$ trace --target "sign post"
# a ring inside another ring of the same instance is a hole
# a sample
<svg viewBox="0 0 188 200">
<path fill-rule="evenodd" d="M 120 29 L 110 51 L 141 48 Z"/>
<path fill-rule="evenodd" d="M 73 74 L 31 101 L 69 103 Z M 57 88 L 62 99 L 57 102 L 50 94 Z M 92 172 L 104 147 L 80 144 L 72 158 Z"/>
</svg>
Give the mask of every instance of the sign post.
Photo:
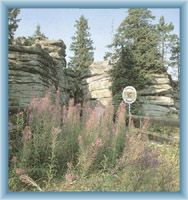
<svg viewBox="0 0 188 200">
<path fill-rule="evenodd" d="M 122 97 L 125 103 L 127 103 L 129 107 L 129 126 L 130 128 L 131 118 L 131 104 L 134 103 L 137 97 L 137 93 L 135 88 L 132 86 L 129 86 L 125 87 L 122 93 Z"/>
</svg>

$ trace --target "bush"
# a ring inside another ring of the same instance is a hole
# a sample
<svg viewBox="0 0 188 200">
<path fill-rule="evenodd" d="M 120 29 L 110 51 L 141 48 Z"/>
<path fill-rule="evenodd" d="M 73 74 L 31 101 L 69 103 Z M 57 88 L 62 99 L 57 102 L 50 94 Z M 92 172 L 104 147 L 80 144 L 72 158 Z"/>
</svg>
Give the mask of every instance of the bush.
<svg viewBox="0 0 188 200">
<path fill-rule="evenodd" d="M 88 105 L 84 105 L 83 108 L 70 102 L 68 107 L 61 106 L 60 101 L 60 93 L 57 92 L 56 100 L 52 101 L 49 91 L 44 98 L 34 98 L 24 113 L 17 114 L 15 121 L 17 124 L 17 132 L 10 136 L 9 187 L 11 191 L 50 191 L 59 188 L 55 183 L 59 181 L 64 185 L 59 190 L 65 190 L 80 191 L 84 190 L 91 191 L 169 191 L 177 191 L 179 187 L 179 181 L 178 176 L 179 172 L 178 147 L 172 150 L 166 146 L 162 148 L 157 146 L 152 146 L 143 133 L 142 129 L 148 126 L 147 121 L 135 135 L 125 126 L 125 105 L 121 104 L 117 112 L 117 117 L 114 124 L 113 118 L 114 108 L 110 107 L 105 109 L 97 106 L 92 110 Z M 80 117 L 81 109 L 84 114 Z"/>
</svg>

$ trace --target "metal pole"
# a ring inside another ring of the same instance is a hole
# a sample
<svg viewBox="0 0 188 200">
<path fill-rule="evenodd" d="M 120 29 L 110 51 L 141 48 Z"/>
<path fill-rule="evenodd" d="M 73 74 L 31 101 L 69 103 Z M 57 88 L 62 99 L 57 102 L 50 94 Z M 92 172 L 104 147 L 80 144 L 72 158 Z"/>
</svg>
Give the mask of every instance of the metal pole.
<svg viewBox="0 0 188 200">
<path fill-rule="evenodd" d="M 128 106 L 129 104 L 129 114 L 130 116 L 131 105 L 129 102 Z"/>
<path fill-rule="evenodd" d="M 129 104 L 128 108 L 129 106 L 129 121 L 128 128 L 130 132 L 131 119 L 131 104 L 129 102 L 128 106 Z"/>
</svg>

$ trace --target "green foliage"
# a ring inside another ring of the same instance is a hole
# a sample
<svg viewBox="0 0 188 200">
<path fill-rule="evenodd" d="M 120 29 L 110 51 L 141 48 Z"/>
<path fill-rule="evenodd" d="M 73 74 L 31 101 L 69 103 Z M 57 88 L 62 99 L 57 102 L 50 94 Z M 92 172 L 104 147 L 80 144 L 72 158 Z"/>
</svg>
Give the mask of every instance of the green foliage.
<svg viewBox="0 0 188 200">
<path fill-rule="evenodd" d="M 75 103 L 79 103 L 83 104 L 84 98 L 82 84 L 83 75 L 88 68 L 92 63 L 94 59 L 94 54 L 93 50 L 94 50 L 93 46 L 93 42 L 91 38 L 90 37 L 89 28 L 87 18 L 86 20 L 84 16 L 82 16 L 76 21 L 75 26 L 76 30 L 75 34 L 72 38 L 72 42 L 70 48 L 70 49 L 73 53 L 73 55 L 70 59 L 69 66 L 71 68 L 75 71 L 76 76 L 75 77 L 75 86 L 74 97 Z"/>
<path fill-rule="evenodd" d="M 170 66 L 175 67 L 177 69 L 178 73 L 178 82 L 180 79 L 180 42 L 178 36 L 174 34 L 174 35 L 171 36 L 171 49 Z"/>
<path fill-rule="evenodd" d="M 8 38 L 9 44 L 12 44 L 14 38 L 14 34 L 18 27 L 18 22 L 22 19 L 18 19 L 18 16 L 20 12 L 20 9 L 8 9 L 8 29 L 9 33 L 8 34 Z"/>
<path fill-rule="evenodd" d="M 149 81 L 146 75 L 153 72 L 163 72 L 164 68 L 160 60 L 160 56 L 158 50 L 158 41 L 159 37 L 155 27 L 152 23 L 154 17 L 148 9 L 128 9 L 128 16 L 123 20 L 118 29 L 114 37 L 113 43 L 109 46 L 113 51 L 108 55 L 111 57 L 112 63 L 111 78 L 112 76 L 112 93 L 114 98 L 114 104 L 119 104 L 121 100 L 121 94 L 124 87 L 130 85 L 134 86 L 138 91 L 146 86 L 145 85 L 149 83 Z M 139 110 L 136 107 L 135 110 Z"/>
<path fill-rule="evenodd" d="M 40 38 L 48 38 L 41 32 L 41 28 L 39 24 L 36 26 L 36 29 L 33 35 L 34 38 L 37 38 L 35 37 Z"/>
<path fill-rule="evenodd" d="M 18 45 L 30 46 L 34 44 L 35 39 L 33 37 L 29 36 L 27 37 L 17 37 L 14 41 L 15 44 Z"/>
<path fill-rule="evenodd" d="M 172 54 L 170 60 L 172 60 L 172 63 L 171 63 L 174 67 L 174 65 L 179 66 L 180 60 L 180 44 L 178 36 L 174 34 L 173 36 L 172 34 L 171 41 L 173 43 L 171 51 Z"/>
<path fill-rule="evenodd" d="M 168 52 L 169 46 L 170 48 L 171 39 L 172 35 L 170 33 L 174 28 L 173 24 L 171 23 L 169 24 L 165 23 L 165 20 L 163 16 L 161 16 L 159 22 L 159 24 L 157 24 L 157 29 L 159 36 L 159 45 L 161 57 L 162 62 L 165 64 L 167 64 L 166 61 L 167 63 L 167 58 L 165 58 Z"/>
<path fill-rule="evenodd" d="M 112 91 L 114 104 L 118 106 L 121 103 L 122 99 L 122 92 L 125 87 L 129 85 L 133 85 L 137 90 L 144 89 L 145 85 L 149 83 L 145 75 L 145 70 L 143 69 L 139 69 L 136 64 L 135 65 L 133 53 L 130 48 L 123 48 L 120 53 L 120 57 L 117 62 L 113 66 L 110 72 L 111 77 L 112 81 L 112 85 L 111 89 Z M 132 109 L 133 114 L 139 107 L 139 105 L 134 103 Z"/>
<path fill-rule="evenodd" d="M 18 37 L 14 40 L 14 44 L 19 45 L 30 46 L 34 44 L 36 39 L 47 39 L 47 38 L 41 31 L 40 25 L 38 25 L 37 24 L 36 29 L 33 35 L 32 36 L 24 37 Z"/>
<path fill-rule="evenodd" d="M 22 111 L 18 113 L 13 115 L 10 119 L 12 122 L 11 126 L 15 126 L 13 127 L 12 127 L 9 133 L 9 156 L 10 158 L 17 155 L 22 147 L 23 145 L 21 140 L 22 136 L 22 134 L 23 128 L 24 130 L 26 116 L 24 112 L 22 112 Z"/>
<path fill-rule="evenodd" d="M 78 110 L 70 106 L 68 111 L 66 107 L 61 108 L 60 101 L 60 97 L 58 92 L 54 103 L 52 102 L 50 93 L 49 93 L 43 98 L 34 98 L 25 113 L 22 112 L 17 115 L 15 121 L 17 128 L 10 140 L 10 160 L 16 157 L 16 161 L 14 164 L 10 163 L 10 176 L 12 177 L 10 181 L 10 186 L 12 190 L 18 190 L 23 186 L 21 174 L 16 173 L 17 169 L 21 169 L 26 177 L 26 182 L 32 179 L 31 177 L 44 188 L 48 187 L 55 176 L 62 176 L 66 171 L 68 162 L 75 164 L 77 159 L 78 149 L 79 151 L 78 142 L 78 134 L 80 131 L 79 114 Z M 61 114 L 63 114 L 64 125 L 60 128 L 62 118 Z M 13 187 L 12 181 L 19 185 L 17 187 Z M 19 180 L 21 177 L 21 183 Z M 17 143 L 18 145 L 16 150 Z"/>
<path fill-rule="evenodd" d="M 17 148 L 19 149 L 12 148 L 9 160 L 9 187 L 10 191 L 91 191 L 177 191 L 179 187 L 178 172 L 179 168 L 178 157 L 178 146 L 173 147 L 173 151 L 165 147 L 164 151 L 156 146 L 151 146 L 147 140 L 142 138 L 142 126 L 136 134 L 129 131 L 125 125 L 125 105 L 121 103 L 118 109 L 116 123 L 113 122 L 113 108 L 111 107 L 105 110 L 101 107 L 92 109 L 85 105 L 82 120 L 80 118 L 80 105 L 73 106 L 73 102 L 70 102 L 68 107 L 61 107 L 58 94 L 54 102 L 51 101 L 49 92 L 44 98 L 34 98 L 30 104 L 25 114 L 19 113 L 16 118 L 17 126 L 19 137 L 11 137 L 11 147 L 19 141 L 21 143 Z M 57 186 L 57 181 L 61 181 L 61 186 Z M 60 127 L 61 121 L 63 117 L 63 125 Z"/>
<path fill-rule="evenodd" d="M 128 12 L 128 16 L 123 20 L 118 29 L 116 34 L 115 35 L 114 40 L 112 44 L 114 47 L 118 49 L 124 47 L 128 47 L 134 57 L 130 60 L 133 60 L 133 64 L 139 69 L 146 70 L 160 71 L 163 66 L 161 64 L 158 60 L 159 56 L 157 47 L 158 43 L 158 37 L 157 32 L 154 25 L 153 26 L 152 21 L 154 18 L 151 13 L 152 12 L 147 9 L 129 9 Z"/>
<path fill-rule="evenodd" d="M 87 20 L 84 16 L 81 16 L 76 22 L 75 26 L 76 30 L 75 34 L 72 38 L 72 43 L 70 47 L 70 50 L 73 51 L 73 57 L 70 58 L 70 61 L 69 66 L 75 69 L 75 70 L 82 71 L 82 69 L 88 68 L 93 61 L 93 51 L 94 49 L 92 45 L 93 45 L 93 42 L 90 37 L 89 28 Z"/>
<path fill-rule="evenodd" d="M 106 54 L 105 59 L 109 58 L 112 65 L 112 69 L 110 73 L 112 81 L 112 90 L 114 105 L 118 106 L 122 99 L 122 92 L 124 87 L 131 85 L 135 87 L 138 91 L 146 87 L 146 85 L 150 84 L 150 80 L 148 78 L 150 73 L 163 73 L 167 70 L 166 66 L 167 62 L 167 54 L 170 53 L 171 48 L 171 60 L 173 60 L 172 64 L 178 65 L 179 53 L 177 36 L 170 34 L 174 27 L 172 23 L 166 24 L 163 15 L 160 19 L 159 24 L 155 24 L 153 20 L 155 19 L 150 10 L 145 8 L 134 9 L 132 8 L 128 10 L 128 16 L 122 21 L 115 34 L 111 45 L 109 45 L 110 51 Z M 138 102 L 133 104 L 133 108 L 132 110 L 134 114 L 139 114 L 140 106 Z M 138 96 L 139 99 L 139 93 Z"/>
<path fill-rule="evenodd" d="M 108 158 L 104 155 L 102 166 L 103 164 L 104 168 L 103 169 L 89 174 L 86 176 L 77 176 L 72 174 L 76 171 L 72 171 L 68 173 L 76 178 L 70 182 L 66 181 L 64 182 L 60 181 L 53 186 L 50 190 L 61 191 L 88 191 L 125 192 L 178 192 L 180 188 L 179 187 L 179 151 L 178 146 L 160 145 L 161 146 L 147 144 L 143 145 L 144 141 L 143 141 L 138 137 L 129 135 L 129 145 L 125 145 L 124 151 L 120 159 L 116 163 L 115 167 L 111 170 L 108 164 Z M 102 170 L 107 168 L 109 170 Z"/>
</svg>

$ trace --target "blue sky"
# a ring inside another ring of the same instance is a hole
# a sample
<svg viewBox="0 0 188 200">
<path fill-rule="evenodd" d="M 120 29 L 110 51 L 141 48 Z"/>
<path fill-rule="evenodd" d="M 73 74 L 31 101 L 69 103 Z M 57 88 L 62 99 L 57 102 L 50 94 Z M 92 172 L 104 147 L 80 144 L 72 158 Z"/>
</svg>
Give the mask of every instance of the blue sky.
<svg viewBox="0 0 188 200">
<path fill-rule="evenodd" d="M 91 36 L 94 43 L 95 50 L 94 55 L 95 61 L 103 60 L 103 56 L 107 50 L 106 46 L 111 43 L 113 34 L 116 30 L 122 21 L 127 15 L 127 9 L 65 9 L 30 9 L 21 9 L 21 12 L 19 16 L 22 20 L 20 21 L 19 26 L 16 32 L 16 36 L 30 36 L 34 33 L 37 24 L 40 24 L 42 32 L 50 39 L 63 39 L 67 47 L 66 54 L 67 52 L 67 61 L 72 54 L 69 50 L 69 48 L 71 41 L 71 37 L 74 35 L 75 29 L 74 25 L 76 20 L 82 15 L 83 15 L 87 18 L 90 29 Z M 164 8 L 166 9 L 159 8 L 151 9 L 153 15 L 156 16 L 156 22 L 163 15 L 167 23 L 171 22 L 175 25 L 174 32 L 179 35 L 180 27 L 180 12 L 178 8 L 172 9 Z"/>
</svg>

